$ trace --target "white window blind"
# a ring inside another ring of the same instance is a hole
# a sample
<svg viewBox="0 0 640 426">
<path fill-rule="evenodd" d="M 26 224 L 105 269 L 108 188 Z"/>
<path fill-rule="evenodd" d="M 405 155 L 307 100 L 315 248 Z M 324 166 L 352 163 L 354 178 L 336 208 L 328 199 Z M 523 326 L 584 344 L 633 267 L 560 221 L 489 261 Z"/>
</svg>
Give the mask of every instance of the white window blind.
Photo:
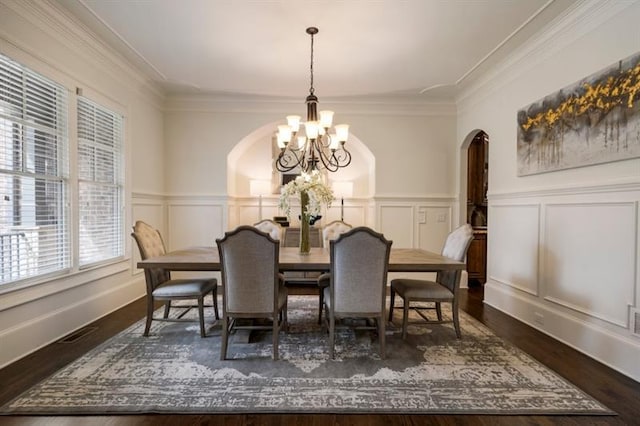
<svg viewBox="0 0 640 426">
<path fill-rule="evenodd" d="M 67 92 L 63 86 L 51 81 L 4 56 L 0 56 L 0 284 L 43 275 L 69 268 L 70 262 L 68 219 L 68 145 L 67 122 Z"/>
<path fill-rule="evenodd" d="M 122 147 L 123 117 L 83 97 L 78 97 L 78 165 L 79 187 L 79 265 L 84 266 L 124 256 L 123 228 L 123 196 L 124 192 L 123 177 L 123 159 Z"/>
</svg>

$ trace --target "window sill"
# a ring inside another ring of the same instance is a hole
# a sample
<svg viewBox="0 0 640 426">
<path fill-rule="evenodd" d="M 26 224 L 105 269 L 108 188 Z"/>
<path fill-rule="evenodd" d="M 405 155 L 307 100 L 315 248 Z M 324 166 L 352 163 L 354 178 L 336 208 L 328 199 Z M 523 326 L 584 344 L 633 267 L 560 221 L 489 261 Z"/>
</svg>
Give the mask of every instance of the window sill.
<svg viewBox="0 0 640 426">
<path fill-rule="evenodd" d="M 130 259 L 126 258 L 121 258 L 114 262 L 80 270 L 59 274 L 35 281 L 20 282 L 13 284 L 6 284 L 0 287 L 0 312 L 11 308 L 43 298 L 98 280 L 126 271 L 130 270 Z"/>
</svg>

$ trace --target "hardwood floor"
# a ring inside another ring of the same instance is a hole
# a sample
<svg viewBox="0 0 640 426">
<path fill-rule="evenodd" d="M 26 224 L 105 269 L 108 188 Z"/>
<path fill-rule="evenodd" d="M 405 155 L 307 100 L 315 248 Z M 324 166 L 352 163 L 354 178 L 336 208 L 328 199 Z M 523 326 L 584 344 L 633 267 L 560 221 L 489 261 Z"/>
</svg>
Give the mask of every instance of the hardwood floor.
<svg viewBox="0 0 640 426">
<path fill-rule="evenodd" d="M 145 415 L 111 416 L 0 416 L 0 424 L 5 425 L 207 425 L 296 425 L 304 426 L 331 425 L 502 425 L 619 425 L 640 424 L 640 383 L 616 372 L 609 368 L 492 308 L 482 304 L 483 292 L 481 287 L 463 290 L 461 308 L 488 326 L 498 335 L 509 341 L 555 371 L 616 412 L 618 416 L 496 416 L 484 415 L 474 416 L 452 415 L 344 415 L 340 414 L 322 415 L 305 414 L 285 415 L 278 414 L 270 415 Z M 97 329 L 73 343 L 54 343 L 0 370 L 0 401 L 1 405 L 144 316 L 144 300 L 140 299 L 92 324 Z"/>
</svg>

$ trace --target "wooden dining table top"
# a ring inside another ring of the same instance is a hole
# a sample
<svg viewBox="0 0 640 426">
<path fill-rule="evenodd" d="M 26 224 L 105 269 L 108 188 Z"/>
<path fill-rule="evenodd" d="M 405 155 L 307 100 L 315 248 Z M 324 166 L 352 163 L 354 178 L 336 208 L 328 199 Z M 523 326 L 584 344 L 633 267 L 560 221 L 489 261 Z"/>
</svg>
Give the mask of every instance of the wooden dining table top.
<svg viewBox="0 0 640 426">
<path fill-rule="evenodd" d="M 164 255 L 146 259 L 138 262 L 137 267 L 142 269 L 151 268 L 159 268 L 176 271 L 217 271 L 221 269 L 218 250 L 216 246 L 208 247 L 193 247 L 169 252 Z M 426 250 L 407 248 L 391 248 L 388 272 L 435 272 L 447 270 L 456 270 L 465 269 L 466 264 Z M 279 270 L 284 271 L 330 271 L 330 260 L 329 249 L 323 248 L 311 248 L 310 254 L 300 254 L 298 247 L 281 247 L 279 254 Z"/>
</svg>

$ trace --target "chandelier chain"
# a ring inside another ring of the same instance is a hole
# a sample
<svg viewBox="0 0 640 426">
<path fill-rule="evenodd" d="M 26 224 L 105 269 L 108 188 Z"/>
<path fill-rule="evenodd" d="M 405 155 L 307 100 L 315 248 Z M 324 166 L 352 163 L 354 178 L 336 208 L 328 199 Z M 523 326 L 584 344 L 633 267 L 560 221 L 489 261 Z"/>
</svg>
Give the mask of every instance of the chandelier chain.
<svg viewBox="0 0 640 426">
<path fill-rule="evenodd" d="M 313 70 L 313 66 L 314 60 L 313 62 L 314 56 L 314 35 L 315 34 L 311 33 L 311 45 L 310 66 L 310 94 L 314 94 L 315 89 L 314 89 L 313 85 L 314 77 Z"/>
</svg>

